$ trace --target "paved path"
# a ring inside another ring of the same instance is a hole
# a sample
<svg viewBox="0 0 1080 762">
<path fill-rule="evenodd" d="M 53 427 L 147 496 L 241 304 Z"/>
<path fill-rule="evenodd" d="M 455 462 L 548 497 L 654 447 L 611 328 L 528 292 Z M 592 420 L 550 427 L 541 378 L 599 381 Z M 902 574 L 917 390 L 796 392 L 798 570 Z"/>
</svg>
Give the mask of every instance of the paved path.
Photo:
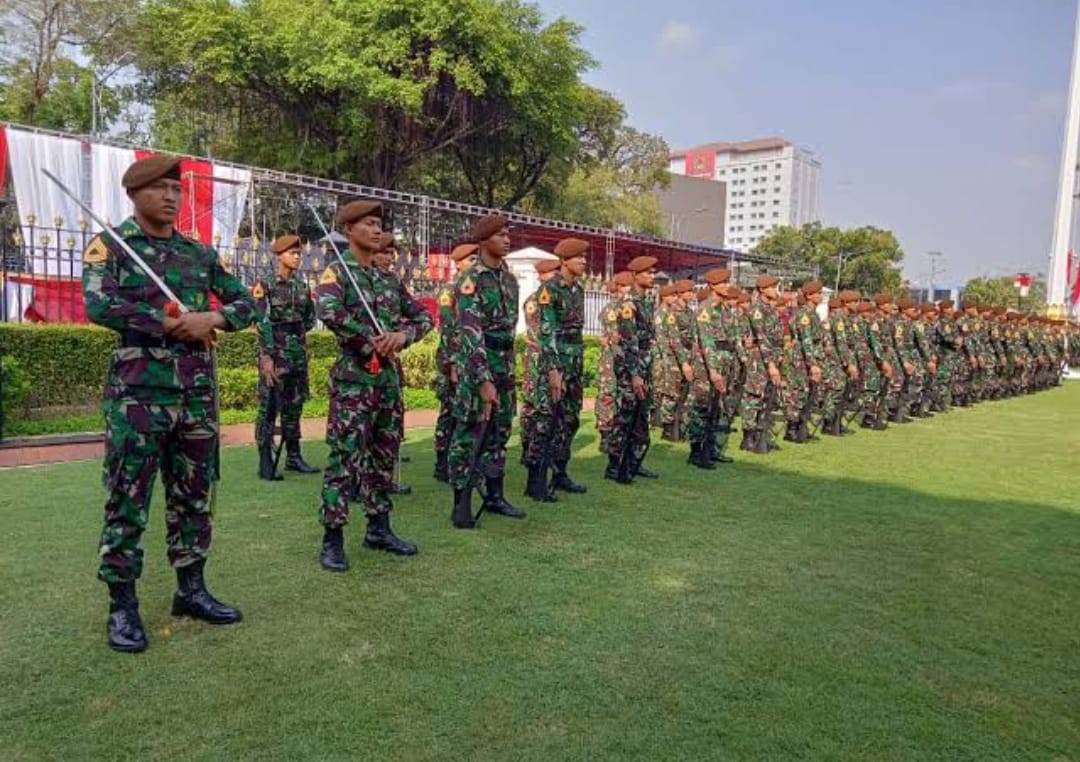
<svg viewBox="0 0 1080 762">
<path fill-rule="evenodd" d="M 103 457 L 104 447 L 101 435 L 88 436 L 82 435 L 73 437 L 57 436 L 22 439 L 19 446 L 0 449 L 0 468 L 37 465 L 82 460 L 99 460 Z M 254 423 L 222 426 L 222 446 L 254 444 Z M 437 416 L 437 410 L 410 410 L 405 413 L 405 428 L 434 427 Z M 325 439 L 326 418 L 303 419 L 302 430 L 305 439 Z M 585 399 L 584 404 L 585 411 L 592 411 L 593 400 Z"/>
</svg>

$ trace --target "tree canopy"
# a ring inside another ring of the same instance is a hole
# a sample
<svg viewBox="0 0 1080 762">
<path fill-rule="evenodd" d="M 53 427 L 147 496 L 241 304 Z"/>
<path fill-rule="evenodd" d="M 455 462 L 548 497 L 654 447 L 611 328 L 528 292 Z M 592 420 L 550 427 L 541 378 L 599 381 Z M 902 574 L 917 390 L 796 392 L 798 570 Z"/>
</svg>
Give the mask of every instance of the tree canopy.
<svg viewBox="0 0 1080 762">
<path fill-rule="evenodd" d="M 970 279 L 963 287 L 962 298 L 966 302 L 997 307 L 1021 307 L 1026 310 L 1045 306 L 1046 292 L 1046 283 L 1042 278 L 1034 278 L 1028 296 L 1021 298 L 1013 276 L 1003 276 L 999 277 L 978 277 Z"/>
</svg>

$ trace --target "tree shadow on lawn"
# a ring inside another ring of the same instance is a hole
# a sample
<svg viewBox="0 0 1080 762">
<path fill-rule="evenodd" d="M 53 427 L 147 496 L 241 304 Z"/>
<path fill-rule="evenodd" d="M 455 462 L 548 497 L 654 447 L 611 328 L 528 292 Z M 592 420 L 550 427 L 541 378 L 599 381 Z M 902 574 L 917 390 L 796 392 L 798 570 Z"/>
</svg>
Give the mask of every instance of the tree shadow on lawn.
<svg viewBox="0 0 1080 762">
<path fill-rule="evenodd" d="M 6 542 L 0 552 L 3 587 L 0 682 L 20 686 L 0 711 L 16 757 L 41 751 L 109 754 L 131 726 L 167 747 L 222 754 L 298 754 L 481 758 L 703 758 L 715 756 L 869 758 L 1048 758 L 1079 748 L 1076 652 L 1080 605 L 1080 525 L 1075 512 L 1031 502 L 943 497 L 888 484 L 793 473 L 764 457 L 703 473 L 685 465 L 685 446 L 655 445 L 648 461 L 664 478 L 623 487 L 601 479 L 604 462 L 582 433 L 572 466 L 590 492 L 547 507 L 522 498 L 523 469 L 510 465 L 507 494 L 531 514 L 523 523 L 487 515 L 476 533 L 449 528 L 450 490 L 429 478 L 432 459 L 427 435 L 410 436 L 404 476 L 416 492 L 396 500 L 395 528 L 421 545 L 422 555 L 407 560 L 362 550 L 359 514 L 347 530 L 352 571 L 335 576 L 318 569 L 317 475 L 271 484 L 254 479 L 255 448 L 228 448 L 210 573 L 211 589 L 246 612 L 241 627 L 217 628 L 168 617 L 172 577 L 164 562 L 160 484 L 146 537 L 147 573 L 139 586 L 152 649 L 135 659 L 111 654 L 104 646 L 105 592 L 92 577 L 101 498 L 96 469 L 81 463 L 8 475 L 9 493 L 0 498 Z M 329 706 L 362 707 L 375 734 L 320 734 Z M 147 750 L 131 738 L 120 742 L 120 755 Z M 325 463 L 325 446 L 311 444 L 310 460 Z"/>
</svg>

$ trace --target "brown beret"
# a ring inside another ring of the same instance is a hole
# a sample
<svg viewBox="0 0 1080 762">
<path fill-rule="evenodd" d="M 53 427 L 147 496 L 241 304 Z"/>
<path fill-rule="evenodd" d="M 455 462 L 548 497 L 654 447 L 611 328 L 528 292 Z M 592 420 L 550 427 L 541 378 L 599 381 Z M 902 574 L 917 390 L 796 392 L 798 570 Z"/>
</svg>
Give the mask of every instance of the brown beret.
<svg viewBox="0 0 1080 762">
<path fill-rule="evenodd" d="M 821 292 L 823 285 L 820 281 L 814 280 L 803 284 L 800 289 L 801 293 L 805 296 L 812 295 Z"/>
<path fill-rule="evenodd" d="M 300 248 L 301 242 L 299 236 L 292 234 L 287 234 L 278 237 L 273 240 L 270 246 L 271 251 L 276 254 L 281 254 L 294 249 Z"/>
<path fill-rule="evenodd" d="M 180 170 L 181 158 L 176 156 L 154 155 L 136 161 L 129 166 L 122 177 L 122 186 L 129 191 L 138 190 L 162 178 L 180 180 Z"/>
<path fill-rule="evenodd" d="M 450 255 L 451 259 L 455 262 L 459 262 L 475 254 L 478 248 L 477 244 L 473 243 L 465 243 L 457 246 L 453 249 Z"/>
<path fill-rule="evenodd" d="M 897 307 L 902 310 L 911 309 L 916 307 L 914 300 L 909 297 L 904 297 L 896 301 Z"/>
<path fill-rule="evenodd" d="M 1003 315 L 1007 313 L 1007 308 L 999 306 L 999 307 L 994 308 L 994 315 Z"/>
<path fill-rule="evenodd" d="M 680 294 L 693 292 L 694 288 L 694 284 L 692 280 L 688 279 L 679 279 L 675 284 Z"/>
<path fill-rule="evenodd" d="M 779 278 L 771 275 L 761 275 L 757 277 L 755 284 L 755 288 L 760 289 L 765 289 L 777 285 L 779 282 Z"/>
<path fill-rule="evenodd" d="M 928 313 L 933 312 L 937 310 L 937 306 L 932 302 L 924 302 L 920 307 L 920 311 L 923 313 Z"/>
<path fill-rule="evenodd" d="M 396 248 L 396 237 L 391 233 L 385 231 L 380 235 L 379 244 L 377 251 L 382 252 L 386 252 Z"/>
<path fill-rule="evenodd" d="M 874 302 L 859 302 L 855 308 L 857 312 L 862 313 L 870 312 L 876 309 Z"/>
<path fill-rule="evenodd" d="M 659 291 L 661 297 L 674 296 L 678 294 L 678 290 L 675 284 L 671 283 L 661 287 Z"/>
<path fill-rule="evenodd" d="M 709 297 L 711 293 L 711 289 L 707 287 L 699 287 L 695 289 L 694 293 L 696 300 L 700 302 L 705 300 Z"/>
<path fill-rule="evenodd" d="M 711 285 L 716 285 L 730 281 L 731 275 L 731 271 L 720 268 L 715 268 L 706 272 L 704 278 L 706 282 Z"/>
<path fill-rule="evenodd" d="M 586 241 L 576 238 L 566 238 L 559 241 L 554 250 L 554 254 L 561 259 L 570 259 L 584 255 L 587 250 L 589 245 Z"/>
<path fill-rule="evenodd" d="M 628 271 L 636 274 L 647 271 L 655 267 L 658 262 L 657 257 L 643 255 L 632 259 L 627 266 Z"/>
<path fill-rule="evenodd" d="M 614 286 L 627 287 L 633 286 L 634 282 L 634 274 L 629 271 L 621 271 L 614 276 L 613 281 Z"/>
<path fill-rule="evenodd" d="M 949 309 L 954 307 L 954 301 L 950 299 L 942 300 L 942 301 L 938 302 L 939 309 Z"/>
<path fill-rule="evenodd" d="M 749 303 L 751 300 L 751 296 L 749 292 L 736 286 L 733 290 L 737 291 L 737 298 L 740 303 Z"/>
<path fill-rule="evenodd" d="M 889 294 L 883 293 L 879 293 L 872 296 L 872 301 L 879 306 L 888 304 L 892 302 L 892 298 Z"/>
<path fill-rule="evenodd" d="M 827 305 L 830 310 L 836 310 L 842 308 L 843 302 L 837 297 L 831 297 Z"/>
<path fill-rule="evenodd" d="M 839 298 L 846 303 L 859 301 L 861 299 L 861 295 L 859 291 L 850 289 L 840 291 Z"/>
<path fill-rule="evenodd" d="M 338 212 L 337 217 L 339 224 L 347 225 L 366 217 L 377 217 L 381 219 L 383 215 L 383 208 L 381 202 L 373 200 L 363 199 L 358 199 L 345 204 Z"/>
<path fill-rule="evenodd" d="M 556 271 L 561 267 L 561 261 L 556 259 L 546 259 L 536 262 L 534 266 L 537 272 L 542 275 Z"/>
<path fill-rule="evenodd" d="M 491 214 L 482 217 L 475 221 L 471 230 L 471 239 L 475 242 L 481 242 L 495 235 L 507 227 L 509 223 L 507 216 L 499 214 Z"/>
</svg>

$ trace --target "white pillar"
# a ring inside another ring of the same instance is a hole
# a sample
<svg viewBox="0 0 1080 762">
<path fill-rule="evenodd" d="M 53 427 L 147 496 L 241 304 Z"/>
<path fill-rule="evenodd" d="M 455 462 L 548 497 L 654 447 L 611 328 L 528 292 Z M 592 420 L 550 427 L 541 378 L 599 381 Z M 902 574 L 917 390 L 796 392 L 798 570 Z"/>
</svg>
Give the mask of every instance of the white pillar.
<svg viewBox="0 0 1080 762">
<path fill-rule="evenodd" d="M 547 259 L 554 260 L 556 256 L 537 248 L 530 247 L 509 254 L 505 259 L 505 263 L 517 280 L 519 293 L 518 318 L 516 333 L 521 334 L 526 332 L 524 305 L 525 300 L 539 288 L 540 283 L 539 276 L 535 268 L 537 262 Z"/>
<path fill-rule="evenodd" d="M 1048 277 L 1047 300 L 1049 304 L 1066 305 L 1068 283 L 1067 262 L 1072 239 L 1072 226 L 1074 214 L 1074 198 L 1076 190 L 1076 175 L 1080 134 L 1080 2 L 1078 2 L 1070 84 L 1065 127 L 1050 265 Z"/>
</svg>

